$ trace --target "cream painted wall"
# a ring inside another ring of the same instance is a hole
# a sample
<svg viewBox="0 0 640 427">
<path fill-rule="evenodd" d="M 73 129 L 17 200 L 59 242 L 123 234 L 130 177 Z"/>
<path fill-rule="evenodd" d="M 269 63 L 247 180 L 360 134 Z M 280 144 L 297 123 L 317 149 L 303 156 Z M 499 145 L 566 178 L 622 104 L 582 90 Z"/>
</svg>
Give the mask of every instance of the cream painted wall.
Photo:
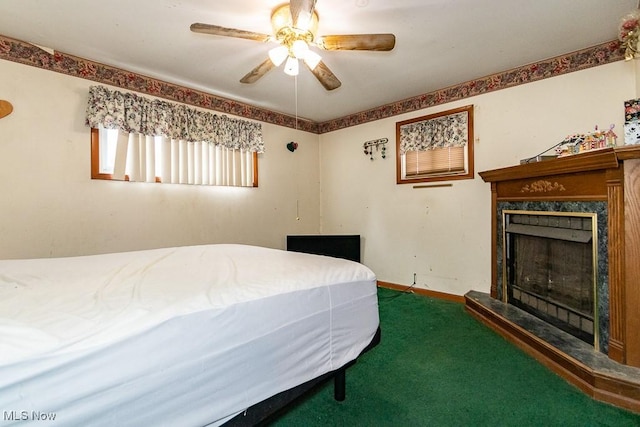
<svg viewBox="0 0 640 427">
<path fill-rule="evenodd" d="M 613 123 L 622 143 L 623 101 L 637 97 L 635 63 L 618 62 L 318 136 L 264 123 L 266 153 L 259 158 L 260 188 L 251 189 L 111 182 L 89 179 L 89 131 L 83 123 L 89 81 L 0 60 L 0 97 L 13 103 L 15 112 L 0 121 L 0 259 L 77 255 L 190 244 L 234 242 L 284 248 L 286 234 L 318 233 L 355 233 L 363 235 L 363 262 L 374 270 L 379 280 L 405 285 L 415 284 L 421 288 L 461 295 L 471 289 L 488 292 L 490 285 L 490 187 L 477 176 L 474 180 L 452 181 L 452 187 L 424 189 L 395 184 L 395 122 L 469 104 L 475 104 L 475 172 L 517 164 L 519 160 L 539 153 L 571 133 L 590 131 L 595 124 L 603 128 Z M 389 137 L 388 158 L 370 161 L 361 148 L 366 140 Z M 284 145 L 293 139 L 301 145 L 293 154 Z"/>
<path fill-rule="evenodd" d="M 490 288 L 490 185 L 482 181 L 476 172 L 515 165 L 522 159 L 536 155 L 560 141 L 568 134 L 591 131 L 596 124 L 601 128 L 614 124 L 619 144 L 623 143 L 624 100 L 636 98 L 635 64 L 618 62 L 475 97 L 326 134 L 320 135 L 321 227 L 323 233 L 354 233 L 363 235 L 363 263 L 372 268 L 379 280 L 402 285 L 411 285 L 416 274 L 416 287 L 459 295 L 472 289 L 487 292 Z M 395 122 L 461 106 L 475 105 L 475 180 L 451 181 L 452 187 L 424 189 L 413 189 L 411 185 L 396 185 Z M 362 145 L 365 141 L 384 137 L 389 138 L 390 146 L 386 160 L 378 155 L 373 162 L 364 155 Z"/>
<path fill-rule="evenodd" d="M 14 107 L 13 113 L 0 121 L 0 259 L 78 255 L 182 245 L 229 242 L 284 248 L 286 234 L 315 233 L 319 232 L 319 152 L 317 135 L 267 124 L 263 125 L 266 153 L 259 157 L 259 188 L 222 188 L 199 186 L 111 182 L 90 179 L 90 137 L 84 119 L 88 89 L 92 82 L 6 61 L 0 61 L 0 98 L 10 101 Z M 293 139 L 301 145 L 295 153 L 287 151 L 284 145 Z"/>
</svg>

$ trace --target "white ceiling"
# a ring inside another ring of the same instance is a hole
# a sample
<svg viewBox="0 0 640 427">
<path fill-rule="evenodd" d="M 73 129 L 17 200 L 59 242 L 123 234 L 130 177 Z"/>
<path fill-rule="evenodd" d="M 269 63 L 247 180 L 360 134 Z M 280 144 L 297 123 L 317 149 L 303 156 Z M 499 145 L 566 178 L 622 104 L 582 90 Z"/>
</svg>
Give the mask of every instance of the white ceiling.
<svg viewBox="0 0 640 427">
<path fill-rule="evenodd" d="M 621 18 L 639 5 L 633 0 L 318 0 L 316 8 L 320 20 L 318 34 L 395 33 L 397 46 L 390 52 L 338 51 L 319 51 L 324 61 L 342 82 L 342 87 L 330 92 L 326 91 L 309 71 L 303 68 L 297 79 L 283 74 L 282 67 L 272 70 L 255 84 L 242 84 L 238 80 L 264 60 L 273 45 L 254 41 L 193 33 L 189 29 L 190 23 L 199 22 L 270 34 L 270 11 L 287 0 L 0 0 L 0 34 L 63 52 L 271 110 L 323 122 L 495 73 L 614 40 Z"/>
</svg>

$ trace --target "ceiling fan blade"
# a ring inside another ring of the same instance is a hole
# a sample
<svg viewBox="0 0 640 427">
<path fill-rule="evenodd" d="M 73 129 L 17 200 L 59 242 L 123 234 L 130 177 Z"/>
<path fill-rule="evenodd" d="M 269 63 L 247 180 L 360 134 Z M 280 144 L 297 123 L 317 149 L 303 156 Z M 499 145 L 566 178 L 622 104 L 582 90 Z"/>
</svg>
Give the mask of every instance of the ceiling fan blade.
<svg viewBox="0 0 640 427">
<path fill-rule="evenodd" d="M 395 45 L 395 35 L 386 33 L 388 34 L 369 34 L 347 35 L 328 35 L 319 37 L 316 43 L 318 47 L 327 50 L 360 50 L 383 51 L 389 51 L 393 49 Z"/>
<path fill-rule="evenodd" d="M 255 82 L 263 76 L 275 66 L 271 60 L 268 57 L 267 59 L 248 73 L 239 81 L 242 83 L 250 84 Z"/>
<path fill-rule="evenodd" d="M 192 32 L 238 38 L 253 40 L 263 42 L 269 40 L 271 36 L 264 34 L 248 31 L 230 28 L 221 27 L 221 26 L 199 23 L 193 23 L 190 27 Z"/>
<path fill-rule="evenodd" d="M 295 28 L 301 28 L 306 29 L 315 9 L 316 0 L 290 0 L 290 10 L 292 21 L 292 26 Z M 303 18 L 307 22 L 302 22 Z"/>
<path fill-rule="evenodd" d="M 307 66 L 313 74 L 324 87 L 327 90 L 333 90 L 341 86 L 341 82 L 326 65 L 323 61 L 320 61 L 314 69 L 310 69 L 308 65 Z M 304 62 L 306 66 L 306 62 L 302 61 Z"/>
</svg>

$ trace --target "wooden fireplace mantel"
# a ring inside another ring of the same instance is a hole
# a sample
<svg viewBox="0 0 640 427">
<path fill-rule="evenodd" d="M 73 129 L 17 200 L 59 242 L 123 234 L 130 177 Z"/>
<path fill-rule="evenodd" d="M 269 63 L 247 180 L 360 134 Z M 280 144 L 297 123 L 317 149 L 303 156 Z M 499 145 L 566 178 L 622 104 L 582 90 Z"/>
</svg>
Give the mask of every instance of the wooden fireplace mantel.
<svg viewBox="0 0 640 427">
<path fill-rule="evenodd" d="M 608 213 L 608 253 L 610 313 L 609 357 L 619 363 L 640 367 L 640 287 L 640 145 L 598 150 L 552 160 L 518 165 L 479 173 L 483 180 L 491 183 L 492 213 L 492 275 L 491 296 L 496 298 L 497 270 L 497 203 L 501 201 L 606 201 Z"/>
</svg>

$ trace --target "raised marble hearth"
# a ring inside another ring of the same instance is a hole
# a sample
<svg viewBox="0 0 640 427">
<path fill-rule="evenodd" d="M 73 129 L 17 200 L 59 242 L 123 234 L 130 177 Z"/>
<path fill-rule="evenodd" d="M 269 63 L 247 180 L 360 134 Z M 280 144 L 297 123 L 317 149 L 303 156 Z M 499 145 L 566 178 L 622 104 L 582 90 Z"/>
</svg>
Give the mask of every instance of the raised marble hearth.
<svg viewBox="0 0 640 427">
<path fill-rule="evenodd" d="M 640 413 L 640 369 L 615 362 L 589 344 L 510 304 L 505 303 L 479 291 L 470 291 L 465 296 L 465 307 L 469 313 L 546 366 L 593 398 Z"/>
</svg>

